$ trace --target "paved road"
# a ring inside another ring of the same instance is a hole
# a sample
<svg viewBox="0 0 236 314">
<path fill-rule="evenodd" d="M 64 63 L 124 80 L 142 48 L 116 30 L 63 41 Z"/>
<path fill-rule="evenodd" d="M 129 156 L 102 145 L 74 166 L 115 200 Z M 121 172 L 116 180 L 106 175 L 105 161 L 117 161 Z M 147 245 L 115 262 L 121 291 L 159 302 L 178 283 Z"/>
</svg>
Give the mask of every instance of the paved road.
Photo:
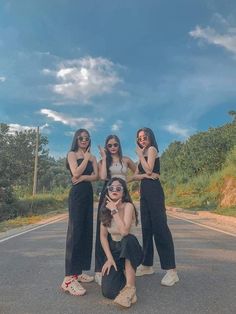
<svg viewBox="0 0 236 314">
<path fill-rule="evenodd" d="M 128 311 L 129 313 L 146 314 L 156 313 L 161 314 L 199 314 L 203 313 L 226 314 L 236 314 L 236 241 L 235 237 L 212 230 L 181 220 L 170 217 L 169 222 L 174 238 L 180 282 L 172 288 L 162 287 L 160 283 L 163 273 L 160 269 L 158 258 L 155 254 L 155 275 L 137 278 L 137 288 L 138 302 Z M 103 298 L 100 292 L 100 288 L 96 283 L 86 284 L 88 294 L 83 297 L 72 297 L 60 291 L 59 286 L 63 278 L 64 270 L 64 251 L 67 220 L 62 220 L 0 243 L 0 314 L 7 314 L 48 314 L 64 314 L 77 313 L 82 314 L 119 313 L 123 311 L 116 307 L 109 301 Z"/>
</svg>

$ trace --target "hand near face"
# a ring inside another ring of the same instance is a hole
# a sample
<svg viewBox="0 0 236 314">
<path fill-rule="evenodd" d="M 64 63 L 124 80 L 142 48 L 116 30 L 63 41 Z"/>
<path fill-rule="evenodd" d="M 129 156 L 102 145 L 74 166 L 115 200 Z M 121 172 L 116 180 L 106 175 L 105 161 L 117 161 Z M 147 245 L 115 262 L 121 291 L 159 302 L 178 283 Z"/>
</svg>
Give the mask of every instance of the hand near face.
<svg viewBox="0 0 236 314">
<path fill-rule="evenodd" d="M 143 156 L 144 150 L 146 148 L 142 148 L 137 145 L 136 148 L 136 154 L 137 154 L 139 158 Z"/>
<path fill-rule="evenodd" d="M 98 144 L 98 148 L 102 159 L 106 159 L 106 152 L 105 148 L 104 148 L 99 145 Z"/>
<path fill-rule="evenodd" d="M 117 208 L 121 202 L 121 199 L 118 199 L 115 203 L 113 200 L 112 201 L 108 195 L 106 197 L 107 199 L 106 204 L 106 208 L 110 210 L 111 211 L 115 209 L 117 209 Z"/>
<path fill-rule="evenodd" d="M 84 158 L 85 159 L 89 160 L 91 157 L 92 156 L 90 152 L 90 145 L 84 153 L 82 151 Z"/>
</svg>

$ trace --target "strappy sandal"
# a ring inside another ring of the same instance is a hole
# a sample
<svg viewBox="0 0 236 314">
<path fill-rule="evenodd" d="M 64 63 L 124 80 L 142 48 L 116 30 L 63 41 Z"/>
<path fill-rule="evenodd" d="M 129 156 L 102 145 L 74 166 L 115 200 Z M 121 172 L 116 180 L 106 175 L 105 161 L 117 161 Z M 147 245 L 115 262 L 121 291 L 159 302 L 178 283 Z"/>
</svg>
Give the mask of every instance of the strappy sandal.
<svg viewBox="0 0 236 314">
<path fill-rule="evenodd" d="M 82 273 L 82 274 L 74 276 L 75 279 L 79 282 L 85 283 L 89 283 L 93 281 L 94 281 L 94 277 L 86 274 L 84 273 Z"/>
<path fill-rule="evenodd" d="M 86 291 L 79 282 L 72 277 L 70 279 L 66 278 L 64 280 L 61 286 L 61 289 L 65 292 L 69 293 L 74 296 L 83 296 L 86 292 Z"/>
</svg>

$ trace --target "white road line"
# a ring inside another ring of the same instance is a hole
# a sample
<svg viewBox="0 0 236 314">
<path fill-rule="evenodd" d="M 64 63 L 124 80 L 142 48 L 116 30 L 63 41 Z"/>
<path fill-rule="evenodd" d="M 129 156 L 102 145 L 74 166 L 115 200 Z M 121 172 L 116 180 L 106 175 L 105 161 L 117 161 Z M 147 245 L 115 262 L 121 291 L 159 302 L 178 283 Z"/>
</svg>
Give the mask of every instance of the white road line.
<svg viewBox="0 0 236 314">
<path fill-rule="evenodd" d="M 66 217 L 62 217 L 57 219 L 56 219 L 48 223 L 46 223 L 42 225 L 32 228 L 22 232 L 18 233 L 2 239 L 1 238 L 0 243 L 4 242 L 8 240 L 19 236 L 27 233 L 41 228 L 54 223 L 60 221 L 60 220 L 64 220 Z"/>
<path fill-rule="evenodd" d="M 216 231 L 222 233 L 235 237 L 236 237 L 236 234 L 228 232 L 212 227 L 199 223 L 193 221 L 188 219 L 182 218 L 179 217 L 169 213 L 167 214 L 170 216 L 184 221 L 189 222 L 193 224 L 198 225 L 202 227 Z"/>
</svg>

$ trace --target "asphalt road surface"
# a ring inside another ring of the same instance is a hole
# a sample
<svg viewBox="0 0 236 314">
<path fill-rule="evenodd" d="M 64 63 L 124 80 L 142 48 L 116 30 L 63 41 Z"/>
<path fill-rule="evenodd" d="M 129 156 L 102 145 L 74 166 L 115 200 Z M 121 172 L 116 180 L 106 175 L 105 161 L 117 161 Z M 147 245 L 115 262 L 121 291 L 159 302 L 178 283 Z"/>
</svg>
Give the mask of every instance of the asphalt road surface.
<svg viewBox="0 0 236 314">
<path fill-rule="evenodd" d="M 169 223 L 175 243 L 176 257 L 180 282 L 172 287 L 164 287 L 159 284 L 164 273 L 160 268 L 159 259 L 156 252 L 154 267 L 156 274 L 137 278 L 137 290 L 138 302 L 126 311 L 130 313 L 187 314 L 197 313 L 236 314 L 236 240 L 235 236 L 222 233 L 179 219 L 169 217 Z M 80 314 L 119 313 L 124 311 L 102 296 L 99 286 L 95 283 L 86 284 L 87 295 L 82 297 L 74 297 L 62 292 L 59 288 L 64 276 L 64 254 L 67 223 L 65 219 L 16 236 L 0 241 L 0 314 L 7 314 L 65 314 L 76 313 Z M 140 229 L 137 233 L 140 237 Z"/>
</svg>

